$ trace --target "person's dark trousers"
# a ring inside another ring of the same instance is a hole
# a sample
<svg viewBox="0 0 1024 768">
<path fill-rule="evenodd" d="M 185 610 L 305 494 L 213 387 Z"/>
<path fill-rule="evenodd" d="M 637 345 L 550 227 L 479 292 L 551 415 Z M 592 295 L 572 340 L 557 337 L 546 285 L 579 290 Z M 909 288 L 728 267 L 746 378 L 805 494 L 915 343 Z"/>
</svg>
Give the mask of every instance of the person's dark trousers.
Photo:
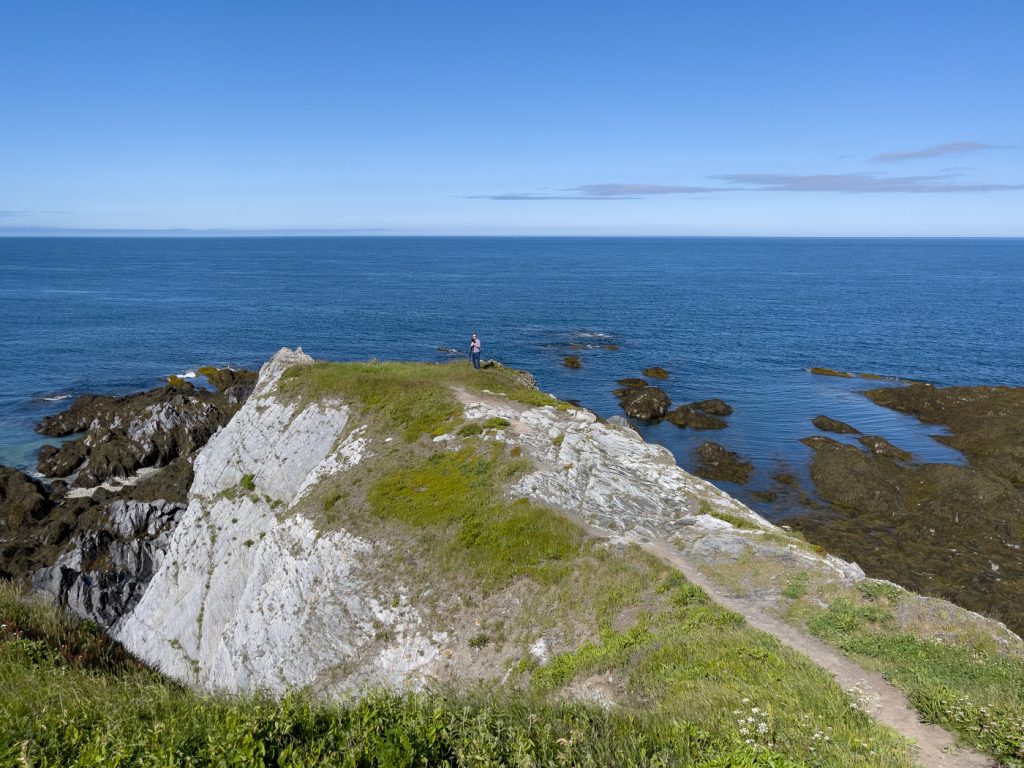
<svg viewBox="0 0 1024 768">
<path fill-rule="evenodd" d="M 480 352 L 472 352 L 471 355 L 473 365 L 475 369 L 480 369 Z"/>
</svg>

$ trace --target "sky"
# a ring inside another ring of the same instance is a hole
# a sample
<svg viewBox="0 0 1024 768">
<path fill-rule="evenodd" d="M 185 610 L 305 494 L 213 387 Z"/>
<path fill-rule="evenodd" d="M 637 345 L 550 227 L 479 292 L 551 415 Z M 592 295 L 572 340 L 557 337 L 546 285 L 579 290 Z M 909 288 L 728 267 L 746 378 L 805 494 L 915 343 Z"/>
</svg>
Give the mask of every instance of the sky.
<svg viewBox="0 0 1024 768">
<path fill-rule="evenodd" d="M 489 235 L 1024 236 L 1024 4 L 1018 0 L 959 1 L 712 2 L 422 2 L 114 2 L 0 0 L 0 234 L 121 233 L 288 233 Z"/>
</svg>

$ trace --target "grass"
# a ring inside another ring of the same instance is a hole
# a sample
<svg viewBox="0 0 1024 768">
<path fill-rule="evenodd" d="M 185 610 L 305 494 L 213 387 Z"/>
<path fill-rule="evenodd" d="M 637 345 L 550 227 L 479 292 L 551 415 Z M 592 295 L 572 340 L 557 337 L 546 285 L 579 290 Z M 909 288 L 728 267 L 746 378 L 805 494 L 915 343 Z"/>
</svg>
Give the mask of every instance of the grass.
<svg viewBox="0 0 1024 768">
<path fill-rule="evenodd" d="M 522 372 L 506 368 L 475 370 L 463 360 L 439 365 L 400 362 L 332 363 L 323 362 L 291 368 L 282 375 L 278 390 L 286 397 L 301 402 L 319 401 L 337 398 L 358 406 L 366 415 L 372 415 L 381 430 L 400 434 L 410 443 L 423 436 L 444 434 L 460 419 L 462 410 L 452 393 L 452 386 L 460 386 L 473 391 L 489 390 L 504 395 L 514 401 L 533 406 L 545 404 L 567 410 L 574 407 L 535 389 Z"/>
<path fill-rule="evenodd" d="M 501 446 L 483 446 L 471 444 L 459 450 L 436 452 L 414 467 L 402 468 L 379 479 L 369 492 L 368 499 L 371 512 L 381 518 L 398 520 L 411 527 L 436 527 L 440 561 L 453 573 L 469 571 L 487 589 L 498 588 L 517 576 L 527 576 L 536 581 L 549 580 L 564 572 L 567 561 L 579 552 L 585 541 L 582 531 L 562 515 L 521 500 L 510 503 L 503 500 L 499 486 L 512 467 L 514 475 L 527 462 L 523 459 L 506 459 Z"/>
<path fill-rule="evenodd" d="M 975 647 L 920 637 L 900 627 L 892 610 L 902 599 L 903 591 L 892 585 L 876 582 L 861 589 L 858 597 L 838 597 L 824 610 L 812 613 L 807 623 L 809 630 L 867 667 L 878 670 L 904 691 L 926 721 L 942 725 L 958 735 L 962 741 L 996 758 L 1005 766 L 1024 767 L 1024 660 L 1004 655 L 991 648 Z"/>
</svg>

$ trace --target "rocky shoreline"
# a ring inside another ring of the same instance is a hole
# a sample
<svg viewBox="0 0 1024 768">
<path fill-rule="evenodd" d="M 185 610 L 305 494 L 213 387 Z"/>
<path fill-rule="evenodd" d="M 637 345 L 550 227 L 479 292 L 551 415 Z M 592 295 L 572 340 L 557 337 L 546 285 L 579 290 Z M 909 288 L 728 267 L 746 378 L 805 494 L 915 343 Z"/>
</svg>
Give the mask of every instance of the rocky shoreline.
<svg viewBox="0 0 1024 768">
<path fill-rule="evenodd" d="M 193 460 L 212 435 L 230 421 L 252 391 L 256 378 L 255 372 L 207 368 L 202 371 L 214 389 L 203 389 L 177 378 L 165 386 L 126 396 L 85 395 L 76 399 L 66 411 L 42 419 L 36 430 L 43 435 L 68 439 L 57 446 L 43 446 L 37 467 L 45 482 L 13 468 L 0 467 L 0 578 L 31 583 L 33 587 L 50 593 L 73 612 L 109 630 L 137 602 L 157 567 L 186 502 L 193 479 Z"/>
<path fill-rule="evenodd" d="M 919 463 L 881 435 L 864 435 L 855 427 L 822 414 L 812 420 L 819 433 L 801 441 L 811 449 L 810 476 L 814 486 L 809 493 L 791 473 L 776 470 L 770 487 L 751 489 L 750 496 L 767 512 L 789 511 L 785 522 L 813 543 L 862 565 L 870 575 L 885 578 L 922 593 L 945 598 L 998 619 L 1019 632 L 1024 630 L 1024 491 L 1024 389 L 982 387 L 939 388 L 918 382 L 865 391 L 873 402 L 947 428 L 953 433 L 935 438 L 965 454 L 969 466 Z M 46 483 L 11 468 L 0 468 L 0 577 L 27 581 L 54 594 L 77 613 L 109 628 L 136 603 L 157 566 L 186 502 L 196 454 L 216 431 L 225 426 L 253 390 L 255 372 L 203 369 L 214 390 L 201 389 L 181 380 L 127 397 L 88 395 L 76 399 L 66 411 L 43 419 L 37 431 L 52 437 L 79 436 L 40 451 L 38 468 Z M 682 428 L 723 429 L 733 407 L 717 398 L 672 407 L 668 394 L 648 379 L 665 380 L 672 374 L 662 368 L 647 368 L 643 377 L 621 379 L 615 393 L 628 417 L 644 422 L 663 419 Z M 746 485 L 755 467 L 746 458 L 707 440 L 696 449 L 693 470 L 704 478 Z M 862 448 L 824 436 L 821 432 L 853 436 Z"/>
</svg>

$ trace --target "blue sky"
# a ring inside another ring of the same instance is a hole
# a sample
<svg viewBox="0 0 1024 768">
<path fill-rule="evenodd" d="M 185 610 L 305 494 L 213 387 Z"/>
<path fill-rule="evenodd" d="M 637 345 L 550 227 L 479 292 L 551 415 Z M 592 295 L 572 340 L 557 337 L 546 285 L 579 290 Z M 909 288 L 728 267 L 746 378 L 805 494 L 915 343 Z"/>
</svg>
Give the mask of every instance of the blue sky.
<svg viewBox="0 0 1024 768">
<path fill-rule="evenodd" d="M 808 235 L 1024 236 L 1024 2 L 777 2 L 687 3 L 301 2 L 0 2 L 0 232 L 114 230 L 346 231 L 391 234 Z"/>
</svg>

